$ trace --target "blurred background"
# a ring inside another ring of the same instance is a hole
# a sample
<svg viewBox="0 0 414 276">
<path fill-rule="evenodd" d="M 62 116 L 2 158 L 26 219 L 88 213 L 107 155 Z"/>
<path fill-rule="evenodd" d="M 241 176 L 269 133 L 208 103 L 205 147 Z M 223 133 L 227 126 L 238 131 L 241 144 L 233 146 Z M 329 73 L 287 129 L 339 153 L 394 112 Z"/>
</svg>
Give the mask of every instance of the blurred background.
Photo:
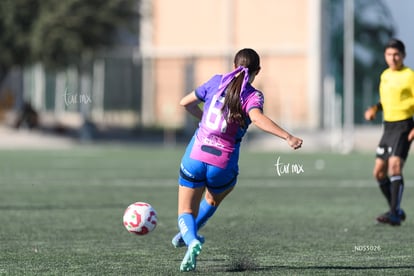
<svg viewBox="0 0 414 276">
<path fill-rule="evenodd" d="M 405 41 L 407 51 L 406 66 L 414 67 L 414 38 L 410 32 L 413 20 L 410 11 L 414 11 L 414 1 L 406 0 L 177 0 L 114 0 L 100 1 L 64 0 L 3 0 L 0 4 L 0 148 L 36 147 L 42 145 L 65 147 L 81 142 L 90 143 L 114 142 L 125 143 L 147 142 L 171 145 L 187 141 L 197 125 L 178 104 L 181 97 L 217 73 L 224 73 L 232 69 L 234 54 L 241 48 L 254 48 L 261 56 L 262 70 L 253 85 L 265 94 L 265 113 L 285 128 L 304 139 L 304 150 L 348 152 L 359 150 L 373 150 L 381 133 L 381 115 L 373 122 L 363 122 L 363 112 L 368 106 L 377 103 L 379 76 L 386 67 L 383 57 L 384 45 L 393 36 Z M 252 127 L 246 138 L 246 146 L 259 150 L 286 149 L 285 145 Z"/>
</svg>

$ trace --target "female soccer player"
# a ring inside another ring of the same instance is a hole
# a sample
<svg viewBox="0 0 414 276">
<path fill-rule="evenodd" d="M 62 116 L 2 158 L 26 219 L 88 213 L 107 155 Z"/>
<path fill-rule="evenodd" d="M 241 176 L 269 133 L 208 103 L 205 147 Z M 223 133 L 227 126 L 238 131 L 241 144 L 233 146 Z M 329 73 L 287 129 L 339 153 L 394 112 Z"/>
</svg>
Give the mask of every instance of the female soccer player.
<svg viewBox="0 0 414 276">
<path fill-rule="evenodd" d="M 175 247 L 187 245 L 187 250 L 180 267 L 180 271 L 190 271 L 196 268 L 196 258 L 200 253 L 205 239 L 197 234 L 198 229 L 203 226 L 214 213 L 222 201 L 233 189 L 237 181 L 239 152 L 241 140 L 251 122 L 264 131 L 286 140 L 290 147 L 297 149 L 302 146 L 302 140 L 291 135 L 263 114 L 263 94 L 251 85 L 260 70 L 260 57 L 254 50 L 246 48 L 241 50 L 235 55 L 234 62 L 235 70 L 225 75 L 215 75 L 208 81 L 181 99 L 180 104 L 191 114 L 201 120 L 199 126 L 187 147 L 180 166 L 178 198 L 178 224 L 180 232 L 173 238 L 172 242 Z M 200 102 L 204 102 L 203 111 L 199 107 Z M 205 191 L 204 200 L 202 197 Z"/>
<path fill-rule="evenodd" d="M 376 157 L 373 174 L 378 183 L 380 188 L 388 203 L 390 210 L 377 217 L 377 221 L 381 223 L 387 223 L 391 225 L 399 225 L 406 219 L 406 214 L 400 206 L 403 193 L 404 184 L 403 177 L 403 167 L 409 152 L 410 146 L 414 136 L 414 124 L 413 120 L 414 110 L 414 71 L 404 65 L 403 61 L 405 57 L 405 45 L 399 40 L 395 39 L 391 39 L 385 47 L 385 58 L 388 68 L 381 74 L 379 90 L 380 96 L 380 103 L 367 109 L 365 113 L 365 119 L 370 120 L 374 119 L 377 112 L 383 110 L 384 131 L 376 151 Z"/>
</svg>

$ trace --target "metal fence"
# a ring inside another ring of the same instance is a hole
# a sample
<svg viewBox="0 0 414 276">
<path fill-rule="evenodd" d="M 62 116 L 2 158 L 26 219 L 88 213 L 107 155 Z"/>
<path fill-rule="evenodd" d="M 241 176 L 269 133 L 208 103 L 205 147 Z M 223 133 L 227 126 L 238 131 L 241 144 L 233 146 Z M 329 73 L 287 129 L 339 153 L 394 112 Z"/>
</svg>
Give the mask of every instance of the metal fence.
<svg viewBox="0 0 414 276">
<path fill-rule="evenodd" d="M 76 67 L 70 67 L 60 71 L 47 71 L 40 63 L 26 68 L 23 72 L 23 97 L 24 101 L 31 103 L 33 107 L 49 119 L 66 122 L 71 118 L 79 123 L 86 119 L 102 125 L 119 125 L 134 126 L 138 125 L 141 115 L 142 81 L 141 63 L 128 54 L 106 54 L 94 60 L 82 68 Z"/>
</svg>

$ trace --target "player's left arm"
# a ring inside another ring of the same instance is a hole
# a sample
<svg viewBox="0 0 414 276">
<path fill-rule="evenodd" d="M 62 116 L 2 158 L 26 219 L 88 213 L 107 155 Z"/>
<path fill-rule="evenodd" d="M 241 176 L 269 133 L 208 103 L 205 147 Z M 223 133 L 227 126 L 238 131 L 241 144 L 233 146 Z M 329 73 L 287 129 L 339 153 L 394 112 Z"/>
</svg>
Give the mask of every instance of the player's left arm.
<svg viewBox="0 0 414 276">
<path fill-rule="evenodd" d="M 264 115 L 261 109 L 257 108 L 252 108 L 248 113 L 251 120 L 258 128 L 265 132 L 269 133 L 286 140 L 289 146 L 294 149 L 298 149 L 302 146 L 303 140 L 299 138 L 292 135 L 281 127 L 268 117 Z"/>
<path fill-rule="evenodd" d="M 189 113 L 200 120 L 201 120 L 203 113 L 203 112 L 199 105 L 201 102 L 198 98 L 195 93 L 195 91 L 192 91 L 181 99 L 180 101 L 180 105 L 184 107 Z"/>
</svg>

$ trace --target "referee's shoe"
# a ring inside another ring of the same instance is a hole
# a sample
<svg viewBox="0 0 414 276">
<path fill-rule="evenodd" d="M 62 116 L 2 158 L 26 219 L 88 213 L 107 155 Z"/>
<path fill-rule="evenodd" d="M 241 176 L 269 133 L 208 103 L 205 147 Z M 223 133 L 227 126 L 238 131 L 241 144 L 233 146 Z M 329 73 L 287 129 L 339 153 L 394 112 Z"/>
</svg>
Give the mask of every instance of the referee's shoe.
<svg viewBox="0 0 414 276">
<path fill-rule="evenodd" d="M 403 220 L 404 222 L 406 218 L 406 215 L 403 209 L 399 209 L 398 214 L 399 215 L 391 215 L 393 214 L 389 211 L 377 217 L 377 222 L 387 224 L 389 224 L 393 226 L 399 226 Z"/>
</svg>

